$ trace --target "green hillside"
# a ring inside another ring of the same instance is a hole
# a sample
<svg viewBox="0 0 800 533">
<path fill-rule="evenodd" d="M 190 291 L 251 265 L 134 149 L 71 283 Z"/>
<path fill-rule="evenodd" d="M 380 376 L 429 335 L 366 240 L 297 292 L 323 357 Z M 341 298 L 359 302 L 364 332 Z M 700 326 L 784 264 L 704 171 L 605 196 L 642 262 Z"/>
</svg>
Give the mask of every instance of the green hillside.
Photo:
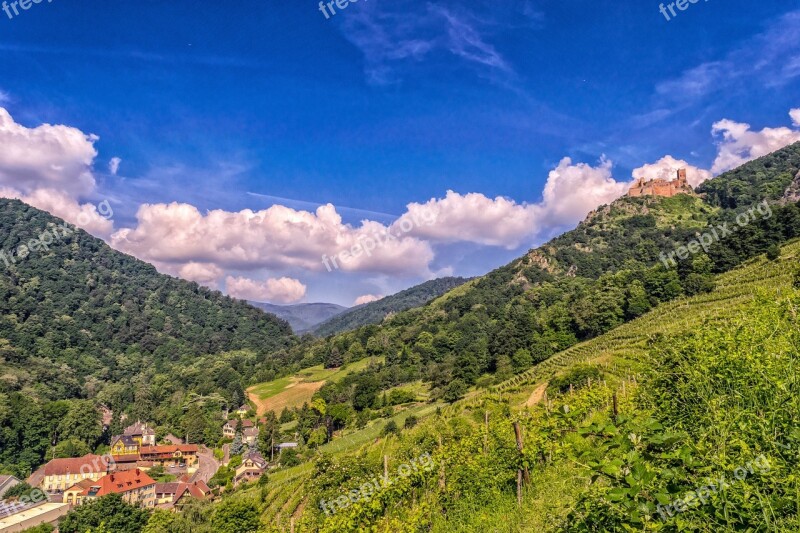
<svg viewBox="0 0 800 533">
<path fill-rule="evenodd" d="M 432 300 L 461 285 L 468 280 L 457 277 L 447 277 L 429 281 L 371 303 L 365 304 L 343 312 L 318 325 L 312 332 L 316 335 L 322 337 L 355 329 L 372 324 L 379 324 L 390 315 L 425 305 Z"/>
<path fill-rule="evenodd" d="M 319 448 L 315 460 L 271 474 L 267 484 L 239 490 L 219 504 L 195 509 L 191 515 L 173 518 L 172 531 L 210 531 L 211 517 L 219 505 L 258 510 L 264 531 L 305 531 L 496 532 L 629 531 L 796 531 L 800 524 L 796 503 L 797 480 L 793 473 L 800 465 L 800 404 L 796 392 L 800 379 L 795 363 L 800 362 L 800 241 L 784 247 L 776 260 L 760 257 L 718 278 L 713 292 L 670 302 L 611 332 L 563 351 L 527 372 L 444 408 L 433 407 L 399 411 L 395 419 L 400 425 L 413 413 L 421 422 L 394 435 L 381 436 L 382 421 L 349 432 Z M 667 506 L 725 474 L 731 486 L 680 513 Z M 386 459 L 392 486 L 375 491 L 364 484 L 382 476 Z M 320 507 L 345 495 L 347 502 L 328 516 Z M 517 450 L 513 423 L 520 425 L 524 451 Z M 741 482 L 734 477 L 738 467 L 753 469 Z M 431 469 L 413 469 L 429 453 Z M 518 504 L 517 471 L 524 472 Z"/>
<path fill-rule="evenodd" d="M 278 351 L 294 343 L 287 323 L 239 301 L 191 283 L 158 273 L 153 266 L 111 249 L 105 243 L 80 230 L 62 235 L 45 249 L 35 250 L 25 257 L 9 254 L 47 231 L 53 235 L 64 222 L 18 201 L 0 199 L 0 247 L 9 261 L 0 260 L 0 464 L 17 473 L 38 466 L 54 445 L 67 444 L 90 450 L 107 439 L 94 404 L 103 403 L 117 413 L 113 429 L 118 429 L 121 412 L 148 420 L 156 420 L 180 434 L 185 434 L 187 420 L 183 406 L 190 393 L 213 398 L 217 405 L 239 406 L 245 399 L 245 389 L 251 378 L 269 379 L 287 365 Z M 195 416 L 195 441 L 201 440 L 204 430 L 202 417 Z M 209 410 L 207 424 L 217 432 L 217 422 Z"/>
<path fill-rule="evenodd" d="M 519 373 L 569 347 L 609 331 L 663 303 L 711 290 L 711 276 L 731 269 L 753 257 L 800 234 L 800 209 L 797 204 L 764 203 L 760 192 L 771 191 L 767 199 L 779 200 L 800 168 L 800 142 L 709 181 L 702 191 L 736 191 L 739 204 L 730 208 L 711 197 L 681 195 L 671 198 L 622 198 L 593 212 L 575 229 L 556 238 L 511 263 L 455 289 L 427 305 L 395 315 L 378 326 L 373 325 L 298 346 L 293 353 L 303 366 L 322 364 L 333 367 L 369 356 L 385 356 L 386 365 L 319 391 L 328 403 L 352 405 L 357 411 L 373 407 L 379 390 L 420 380 L 430 384 L 432 397 L 449 401 L 460 398 L 471 386 L 485 387 Z M 725 226 L 705 249 L 671 263 L 666 258 L 704 233 Z M 745 199 L 762 198 L 761 202 L 740 206 Z M 739 225 L 736 218 L 746 216 L 746 223 Z"/>
</svg>

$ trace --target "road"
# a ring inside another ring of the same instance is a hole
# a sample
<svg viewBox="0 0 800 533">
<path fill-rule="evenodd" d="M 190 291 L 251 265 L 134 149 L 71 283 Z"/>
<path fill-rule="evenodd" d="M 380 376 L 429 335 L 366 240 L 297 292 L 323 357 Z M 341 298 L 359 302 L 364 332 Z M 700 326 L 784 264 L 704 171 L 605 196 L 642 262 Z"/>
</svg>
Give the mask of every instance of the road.
<svg viewBox="0 0 800 533">
<path fill-rule="evenodd" d="M 192 477 L 190 481 L 203 481 L 207 483 L 210 480 L 220 467 L 220 463 L 215 458 L 212 451 L 204 446 L 200 448 L 198 455 L 198 469 Z"/>
</svg>

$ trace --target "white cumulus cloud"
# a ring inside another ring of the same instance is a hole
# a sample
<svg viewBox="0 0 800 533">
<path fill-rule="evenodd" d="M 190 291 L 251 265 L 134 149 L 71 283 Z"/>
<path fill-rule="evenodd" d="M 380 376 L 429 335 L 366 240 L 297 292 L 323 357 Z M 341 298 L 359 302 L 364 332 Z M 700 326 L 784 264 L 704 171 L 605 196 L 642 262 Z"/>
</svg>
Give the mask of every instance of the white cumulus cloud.
<svg viewBox="0 0 800 533">
<path fill-rule="evenodd" d="M 752 130 L 750 124 L 737 122 L 728 119 L 724 119 L 713 124 L 712 133 L 721 137 L 718 147 L 718 155 L 712 167 L 712 173 L 718 174 L 728 171 L 754 159 L 767 155 L 788 145 L 800 141 L 800 131 L 784 127 L 771 128 L 767 127 L 759 131 Z M 789 113 L 797 127 L 797 120 L 800 116 L 800 110 L 795 109 Z"/>
<path fill-rule="evenodd" d="M 313 213 L 276 205 L 261 211 L 246 210 L 235 212 L 216 210 L 203 214 L 193 205 L 173 203 L 141 206 L 137 214 L 138 223 L 135 228 L 122 229 L 112 236 L 111 241 L 116 248 L 146 260 L 160 263 L 184 264 L 188 262 L 209 263 L 224 269 L 302 269 L 312 271 L 324 271 L 323 257 L 335 257 L 372 238 L 376 245 L 371 250 L 337 263 L 340 270 L 348 272 L 378 272 L 403 275 L 426 275 L 434 254 L 429 244 L 406 234 L 387 235 L 387 227 L 375 221 L 364 221 L 358 228 L 344 223 L 332 204 L 321 206 Z"/>
<path fill-rule="evenodd" d="M 94 143 L 99 137 L 85 134 L 78 129 L 61 125 L 44 124 L 31 129 L 17 123 L 6 109 L 0 108 L 0 185 L 11 188 L 25 195 L 39 189 L 53 189 L 65 192 L 75 197 L 91 193 L 95 187 L 95 181 L 91 171 L 91 165 L 97 154 Z"/>
<path fill-rule="evenodd" d="M 793 121 L 793 125 L 797 127 L 800 127 L 800 108 L 796 108 L 798 109 L 794 109 L 790 110 L 790 117 L 791 117 Z"/>
<path fill-rule="evenodd" d="M 381 300 L 385 296 L 380 295 L 367 294 L 357 297 L 352 305 L 357 306 Z"/>
<path fill-rule="evenodd" d="M 306 293 L 306 286 L 296 279 L 285 277 L 277 279 L 268 279 L 264 281 L 253 280 L 248 278 L 227 276 L 226 281 L 226 292 L 233 297 L 250 301 L 284 304 L 293 303 L 302 299 Z"/>
</svg>

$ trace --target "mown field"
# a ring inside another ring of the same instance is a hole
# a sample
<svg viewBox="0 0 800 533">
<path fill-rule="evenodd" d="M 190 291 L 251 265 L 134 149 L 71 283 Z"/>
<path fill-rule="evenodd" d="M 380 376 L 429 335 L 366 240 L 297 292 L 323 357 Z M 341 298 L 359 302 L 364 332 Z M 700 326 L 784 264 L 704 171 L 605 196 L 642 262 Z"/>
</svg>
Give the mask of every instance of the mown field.
<svg viewBox="0 0 800 533">
<path fill-rule="evenodd" d="M 285 408 L 301 407 L 303 403 L 310 401 L 314 394 L 327 382 L 335 382 L 350 374 L 363 370 L 371 364 L 376 364 L 382 361 L 382 358 L 367 358 L 340 368 L 327 369 L 320 365 L 302 370 L 294 375 L 281 378 L 249 387 L 247 391 L 250 401 L 256 405 L 256 412 L 260 416 L 271 409 L 279 414 Z"/>
</svg>

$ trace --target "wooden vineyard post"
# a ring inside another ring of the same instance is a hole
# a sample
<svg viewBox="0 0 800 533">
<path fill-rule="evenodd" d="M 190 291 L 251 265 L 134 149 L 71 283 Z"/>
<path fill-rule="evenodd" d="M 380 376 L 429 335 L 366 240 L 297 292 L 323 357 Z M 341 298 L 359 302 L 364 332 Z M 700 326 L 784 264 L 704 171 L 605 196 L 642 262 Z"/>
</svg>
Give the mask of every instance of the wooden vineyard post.
<svg viewBox="0 0 800 533">
<path fill-rule="evenodd" d="M 388 456 L 384 454 L 384 481 L 388 484 L 389 479 L 388 462 Z"/>
<path fill-rule="evenodd" d="M 484 447 L 483 451 L 485 456 L 488 452 L 488 448 L 489 428 L 489 412 L 488 409 L 485 413 L 484 422 L 485 420 L 485 430 L 484 443 Z"/>
<path fill-rule="evenodd" d="M 445 473 L 444 462 L 443 460 L 440 466 L 439 479 L 439 488 L 443 491 L 446 487 L 446 482 Z M 442 438 L 440 434 L 438 439 L 439 445 L 440 450 L 442 446 Z"/>
<path fill-rule="evenodd" d="M 614 393 L 613 396 L 613 421 L 615 425 L 617 424 L 618 410 L 618 398 L 616 393 Z"/>
<path fill-rule="evenodd" d="M 520 425 L 518 422 L 514 422 L 513 426 L 514 428 L 517 448 L 520 454 L 521 458 L 524 458 L 524 450 L 522 433 Z M 529 483 L 530 479 L 529 472 L 527 466 L 520 470 L 523 474 L 525 484 Z"/>
</svg>

